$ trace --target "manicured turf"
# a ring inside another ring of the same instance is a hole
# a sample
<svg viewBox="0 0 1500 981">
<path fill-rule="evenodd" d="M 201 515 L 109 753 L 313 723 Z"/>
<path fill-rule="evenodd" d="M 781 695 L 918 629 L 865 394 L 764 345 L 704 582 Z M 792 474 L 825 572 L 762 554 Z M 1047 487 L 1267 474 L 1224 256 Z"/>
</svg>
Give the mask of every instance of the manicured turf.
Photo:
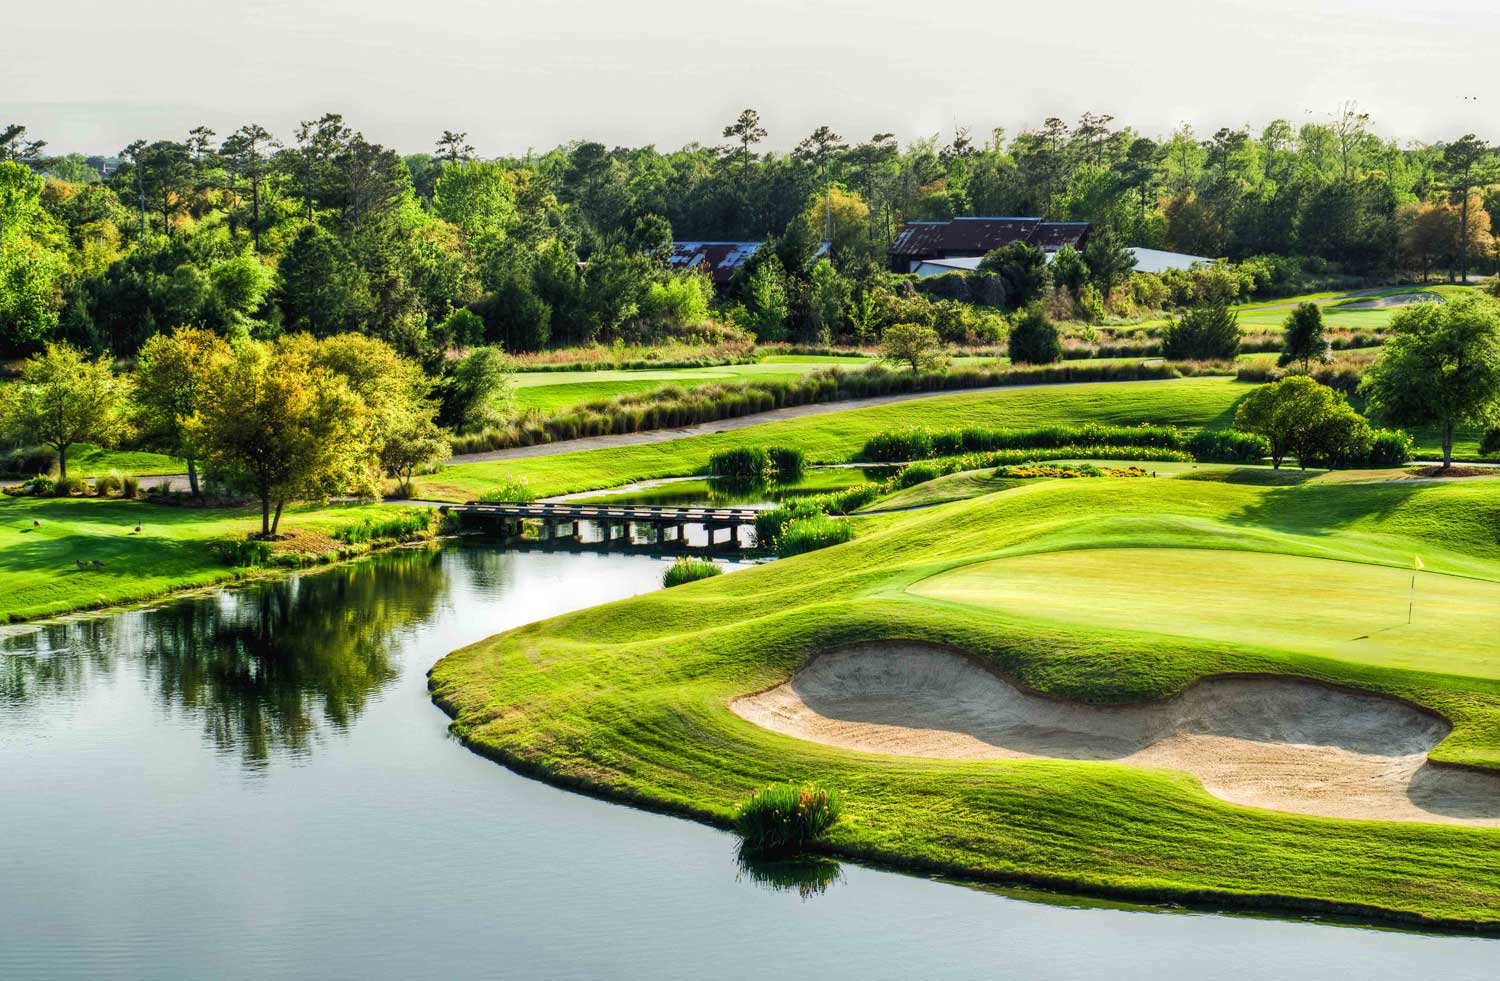
<svg viewBox="0 0 1500 981">
<path fill-rule="evenodd" d="M 186 464 L 180 459 L 163 454 L 137 450 L 111 450 L 88 444 L 79 444 L 69 448 L 68 459 L 69 476 L 94 477 L 114 471 L 127 475 L 179 474 L 186 471 Z"/>
<path fill-rule="evenodd" d="M 1492 635 L 1500 605 L 1500 582 L 1366 564 L 1265 553 L 1205 550 L 1111 548 L 1038 553 L 965 566 L 913 585 L 915 595 L 1017 611 L 1040 620 L 1069 621 L 1078 625 L 1133 630 L 1143 623 L 1165 624 L 1174 636 L 1305 651 L 1357 662 L 1500 679 L 1500 654 Z M 1408 625 L 1408 599 L 1413 594 L 1419 602 Z"/>
<path fill-rule="evenodd" d="M 432 672 L 435 697 L 456 715 L 455 731 L 475 748 L 549 779 L 722 822 L 749 789 L 774 781 L 815 779 L 842 792 L 846 818 L 830 833 L 829 848 L 920 868 L 1149 897 L 1383 913 L 1420 922 L 1500 925 L 1500 830 L 1324 819 L 1234 806 L 1210 797 L 1189 777 L 1107 763 L 1053 761 L 956 761 L 861 754 L 774 735 L 729 712 L 730 699 L 779 684 L 819 652 L 855 641 L 913 639 L 966 649 L 1025 686 L 1056 697 L 1097 702 L 1145 701 L 1171 696 L 1199 677 L 1227 673 L 1290 674 L 1408 698 L 1448 717 L 1455 730 L 1432 754 L 1435 760 L 1500 768 L 1500 685 L 1475 641 L 1441 627 L 1391 638 L 1368 660 L 1355 647 L 1324 654 L 1351 614 L 1336 609 L 1320 627 L 1308 591 L 1328 588 L 1335 604 L 1367 597 L 1360 584 L 1400 587 L 1415 552 L 1429 569 L 1419 595 L 1461 604 L 1469 617 L 1500 577 L 1500 483 L 1307 483 L 1283 486 L 1186 479 L 1026 481 L 996 494 L 924 510 L 859 519 L 860 537 L 848 544 L 521 628 L 449 655 Z M 1056 594 L 974 604 L 915 594 L 918 585 L 987 574 L 981 563 L 1057 560 L 1112 565 L 1111 548 L 1119 566 L 1184 595 L 1174 604 L 1124 582 L 1137 613 L 1083 614 L 1101 591 L 1043 567 Z M 1253 619 L 1242 634 L 1223 626 L 1231 613 Z M 1368 604 L 1372 631 L 1391 618 Z M 1204 604 L 1238 605 L 1211 616 Z"/>
<path fill-rule="evenodd" d="M 167 507 L 141 502 L 91 498 L 17 498 L 0 496 L 0 623 L 138 600 L 234 578 L 237 572 L 221 560 L 212 546 L 216 540 L 241 536 L 259 529 L 259 513 L 248 508 L 206 509 Z M 382 508 L 378 505 L 330 505 L 290 507 L 282 520 L 282 532 L 317 540 Z M 79 570 L 76 562 L 103 561 L 103 569 Z"/>
<path fill-rule="evenodd" d="M 937 429 L 983 426 L 1027 427 L 1098 422 L 1106 424 L 1171 423 L 1189 428 L 1230 426 L 1235 406 L 1253 387 L 1220 377 L 1162 381 L 1040 386 L 984 393 L 964 392 L 861 409 L 842 410 L 721 433 L 651 444 L 516 460 L 455 465 L 419 482 L 421 496 L 442 500 L 468 500 L 511 479 L 523 479 L 541 496 L 569 493 L 649 479 L 695 473 L 706 464 L 713 450 L 745 446 L 797 446 L 804 450 L 810 463 L 845 462 L 875 432 L 917 425 Z"/>
</svg>

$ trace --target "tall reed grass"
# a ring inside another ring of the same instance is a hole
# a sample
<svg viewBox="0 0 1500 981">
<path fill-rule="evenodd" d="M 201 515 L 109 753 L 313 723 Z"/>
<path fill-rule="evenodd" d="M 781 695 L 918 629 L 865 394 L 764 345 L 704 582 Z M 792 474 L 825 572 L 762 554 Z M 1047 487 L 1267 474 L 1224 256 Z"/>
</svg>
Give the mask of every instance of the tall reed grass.
<svg viewBox="0 0 1500 981">
<path fill-rule="evenodd" d="M 662 585 L 667 588 L 721 575 L 725 572 L 722 567 L 713 561 L 700 558 L 680 557 L 663 573 Z"/>
<path fill-rule="evenodd" d="M 769 855 L 794 853 L 818 839 L 835 824 L 841 811 L 841 801 L 838 793 L 810 782 L 801 785 L 773 784 L 757 789 L 734 810 L 734 826 L 747 849 L 756 854 Z"/>
</svg>

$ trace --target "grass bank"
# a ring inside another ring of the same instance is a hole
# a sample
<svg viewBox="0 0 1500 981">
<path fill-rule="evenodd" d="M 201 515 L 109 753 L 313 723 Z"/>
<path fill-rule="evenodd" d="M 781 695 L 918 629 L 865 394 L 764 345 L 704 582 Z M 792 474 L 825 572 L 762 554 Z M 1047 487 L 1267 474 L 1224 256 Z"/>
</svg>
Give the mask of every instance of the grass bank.
<svg viewBox="0 0 1500 981">
<path fill-rule="evenodd" d="M 714 434 L 648 444 L 482 463 L 457 464 L 419 481 L 419 495 L 436 500 L 468 501 L 510 480 L 524 480 L 541 497 L 699 472 L 715 450 L 752 446 L 793 446 L 804 450 L 809 463 L 844 462 L 857 453 L 871 434 L 917 424 L 937 430 L 979 426 L 1024 428 L 1086 424 L 1133 425 L 1145 422 L 1173 424 L 1187 428 L 1225 428 L 1232 423 L 1234 407 L 1253 388 L 1221 376 L 1160 381 L 1053 385 L 994 392 L 964 392 L 878 406 L 830 412 Z"/>
<path fill-rule="evenodd" d="M 918 511 L 859 519 L 860 537 L 845 545 L 516 629 L 449 655 L 431 673 L 434 698 L 454 716 L 454 732 L 482 753 L 550 780 L 724 825 L 752 787 L 813 779 L 842 793 L 845 815 L 825 841 L 829 851 L 918 869 L 1135 898 L 1373 915 L 1408 924 L 1500 930 L 1500 829 L 1321 818 L 1226 804 L 1185 774 L 1104 762 L 930 759 L 861 753 L 776 735 L 730 712 L 732 699 L 779 685 L 820 653 L 855 643 L 919 640 L 961 650 L 1028 690 L 1087 703 L 1139 703 L 1171 698 L 1201 678 L 1230 674 L 1293 676 L 1406 699 L 1448 719 L 1454 730 L 1430 754 L 1441 763 L 1500 769 L 1500 662 L 1477 638 L 1500 584 L 1500 485 L 1490 482 L 1257 484 L 1164 478 L 1135 480 L 1027 481 L 986 496 Z M 1143 566 L 1185 594 L 1173 609 L 1114 610 L 1079 622 L 1070 612 L 1096 596 L 1065 564 L 1090 549 L 1090 575 L 1113 581 Z M 1440 638 L 1424 620 L 1406 628 L 1404 585 L 1415 553 L 1452 623 Z M 1009 601 L 992 593 L 993 563 L 1026 562 L 1026 595 Z M 1319 617 L 1311 600 L 1332 570 L 1344 571 L 1338 617 Z M 1346 636 L 1350 617 L 1385 633 L 1378 648 Z M 1240 622 L 1274 624 L 1276 629 L 1236 631 Z"/>
<path fill-rule="evenodd" d="M 137 501 L 88 498 L 21 498 L 0 496 L 0 623 L 128 603 L 239 578 L 253 571 L 229 565 L 221 555 L 219 544 L 259 530 L 259 511 L 251 508 L 198 509 L 161 506 Z M 287 540 L 276 543 L 276 552 L 299 561 L 311 563 L 370 549 L 371 541 L 350 544 L 336 537 L 340 531 L 391 516 L 398 509 L 384 505 L 289 506 L 281 523 Z"/>
</svg>

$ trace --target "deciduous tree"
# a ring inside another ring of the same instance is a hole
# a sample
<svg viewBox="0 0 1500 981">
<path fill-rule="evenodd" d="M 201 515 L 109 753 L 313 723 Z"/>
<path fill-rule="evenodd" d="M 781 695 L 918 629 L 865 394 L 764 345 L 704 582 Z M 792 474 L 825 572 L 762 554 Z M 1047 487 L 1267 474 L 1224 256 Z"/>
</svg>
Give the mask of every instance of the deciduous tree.
<svg viewBox="0 0 1500 981">
<path fill-rule="evenodd" d="M 67 477 L 67 451 L 75 444 L 87 441 L 105 445 L 113 444 L 128 428 L 125 411 L 130 387 L 128 380 L 115 374 L 107 356 L 91 359 L 67 343 L 50 343 L 23 365 L 21 380 L 6 392 L 0 419 L 6 432 L 17 441 L 27 445 L 44 444 L 58 453 L 59 477 Z"/>
<path fill-rule="evenodd" d="M 230 356 L 230 348 L 225 341 L 208 330 L 189 326 L 176 328 L 172 333 L 152 335 L 140 349 L 136 373 L 134 397 L 143 431 L 149 440 L 183 457 L 187 465 L 191 493 L 196 497 L 201 494 L 197 466 L 200 453 L 189 436 L 188 422 L 197 411 L 211 377 Z"/>
<path fill-rule="evenodd" d="M 1279 468 L 1287 455 L 1296 456 L 1302 470 L 1317 459 L 1356 459 L 1368 453 L 1373 436 L 1367 423 L 1348 404 L 1343 395 L 1305 375 L 1295 375 L 1258 388 L 1238 407 L 1235 419 L 1236 428 L 1263 436 L 1270 445 L 1273 468 Z"/>
<path fill-rule="evenodd" d="M 1307 302 L 1299 305 L 1287 318 L 1284 325 L 1284 342 L 1282 351 L 1278 359 L 1278 365 L 1283 367 L 1300 362 L 1304 372 L 1309 371 L 1311 362 L 1315 360 L 1325 364 L 1333 362 L 1329 338 L 1320 308 L 1315 303 Z"/>
<path fill-rule="evenodd" d="M 1440 432 L 1444 469 L 1451 466 L 1455 431 L 1461 426 L 1484 428 L 1500 425 L 1500 306 L 1485 296 L 1460 297 L 1447 302 L 1415 305 L 1401 310 L 1391 323 L 1393 333 L 1360 385 L 1373 412 L 1398 426 L 1436 426 Z"/>
<path fill-rule="evenodd" d="M 908 365 L 913 372 L 939 370 L 946 362 L 942 343 L 936 331 L 929 327 L 915 324 L 905 323 L 892 325 L 886 328 L 881 337 L 880 348 L 882 359 L 888 363 Z"/>
<path fill-rule="evenodd" d="M 189 423 L 188 434 L 215 475 L 231 488 L 254 494 L 262 506 L 262 537 L 275 537 L 285 504 L 297 498 L 322 497 L 335 493 L 376 495 L 377 456 L 369 410 L 339 375 L 313 364 L 304 351 L 247 340 L 211 372 L 197 413 Z"/>
</svg>

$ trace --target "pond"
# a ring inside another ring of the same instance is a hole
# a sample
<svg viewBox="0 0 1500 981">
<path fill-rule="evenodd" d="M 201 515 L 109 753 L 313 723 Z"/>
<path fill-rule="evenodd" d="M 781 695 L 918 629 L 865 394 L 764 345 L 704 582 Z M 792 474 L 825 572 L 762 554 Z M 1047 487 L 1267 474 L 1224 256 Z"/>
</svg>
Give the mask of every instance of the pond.
<svg viewBox="0 0 1500 981">
<path fill-rule="evenodd" d="M 800 870 L 738 868 L 726 832 L 580 796 L 520 777 L 465 750 L 446 734 L 446 717 L 427 699 L 425 670 L 446 652 L 520 623 L 658 588 L 665 560 L 647 555 L 505 550 L 470 545 L 387 553 L 358 563 L 126 612 L 6 631 L 0 637 L 0 826 L 6 851 L 0 882 L 0 977 L 24 979 L 499 976 L 522 978 L 679 978 L 764 976 L 775 964 L 811 977 L 1037 978 L 1290 977 L 1492 977 L 1500 943 L 1245 917 L 1158 912 L 969 888 L 847 864 Z"/>
</svg>

